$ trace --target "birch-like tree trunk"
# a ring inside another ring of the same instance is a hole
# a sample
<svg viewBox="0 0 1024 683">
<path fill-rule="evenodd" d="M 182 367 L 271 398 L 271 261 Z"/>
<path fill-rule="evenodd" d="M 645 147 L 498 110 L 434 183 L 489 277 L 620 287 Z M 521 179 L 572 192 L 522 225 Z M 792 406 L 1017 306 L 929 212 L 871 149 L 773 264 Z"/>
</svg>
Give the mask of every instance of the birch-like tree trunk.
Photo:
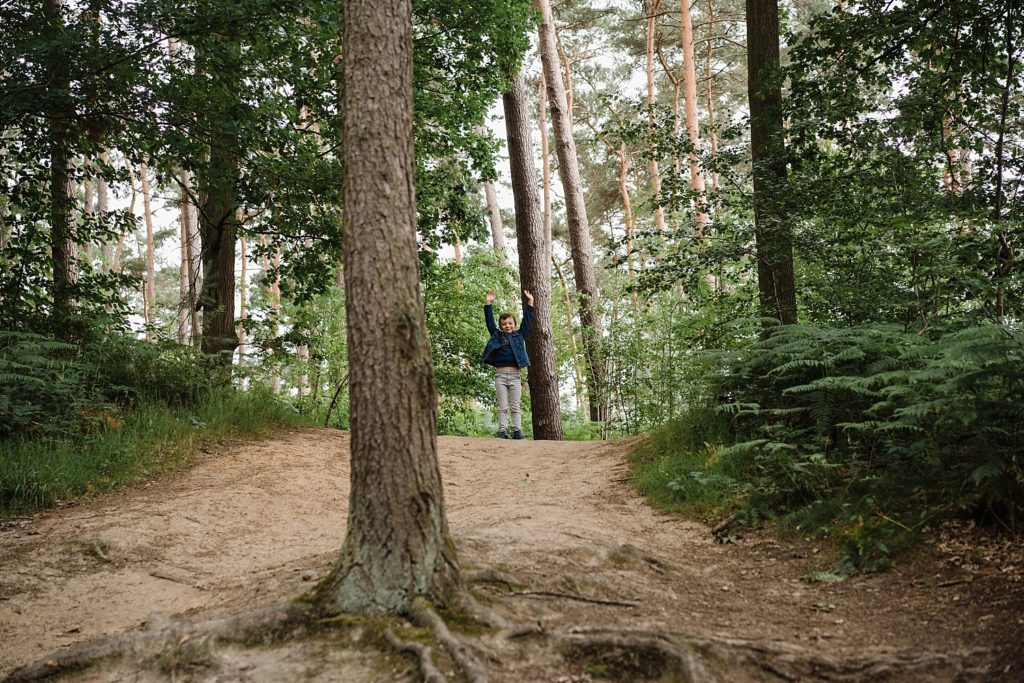
<svg viewBox="0 0 1024 683">
<path fill-rule="evenodd" d="M 433 367 L 420 296 L 415 220 L 412 90 L 411 0 L 346 0 L 344 22 L 343 158 L 345 222 L 344 267 L 351 392 L 351 490 L 346 535 L 337 566 L 321 585 L 321 595 L 330 607 L 350 612 L 407 613 L 419 595 L 438 603 L 447 603 L 462 585 L 459 566 L 449 534 L 436 451 L 436 398 Z"/>
<path fill-rule="evenodd" d="M 759 297 L 762 315 L 778 319 L 784 324 L 795 324 L 797 319 L 791 235 L 778 194 L 787 177 L 784 149 L 784 133 L 780 84 L 773 77 L 779 66 L 779 17 L 777 0 L 746 0 L 748 76 L 748 95 L 751 117 L 751 138 L 754 196 L 755 232 Z"/>
<path fill-rule="evenodd" d="M 551 318 L 551 286 L 545 261 L 548 252 L 544 237 L 544 229 L 537 192 L 537 181 L 531 134 L 530 108 L 525 84 L 521 75 L 516 75 L 512 82 L 512 89 L 502 95 L 515 209 L 515 217 L 520 276 L 523 288 L 534 294 L 535 318 L 526 342 L 531 367 L 528 374 L 534 438 L 540 440 L 562 440 L 562 430 Z"/>
<path fill-rule="evenodd" d="M 583 341 L 588 371 L 588 393 L 590 420 L 603 421 L 607 419 L 607 395 L 603 365 L 600 352 L 601 324 L 598 312 L 599 301 L 593 262 L 593 249 L 586 212 L 581 178 L 565 90 L 558 69 L 559 64 L 552 11 L 549 0 L 537 0 L 542 19 L 540 26 L 540 49 L 546 81 L 560 175 L 565 199 L 567 220 L 579 306 Z"/>
<path fill-rule="evenodd" d="M 682 24 L 681 36 L 684 64 L 683 78 L 685 93 L 686 128 L 691 150 L 689 154 L 689 165 L 691 180 L 691 185 L 695 195 L 694 205 L 697 237 L 702 237 L 708 222 L 708 217 L 705 207 L 705 186 L 698 153 L 700 145 L 697 105 L 695 56 L 693 31 L 689 0 L 680 0 L 680 8 Z"/>
</svg>

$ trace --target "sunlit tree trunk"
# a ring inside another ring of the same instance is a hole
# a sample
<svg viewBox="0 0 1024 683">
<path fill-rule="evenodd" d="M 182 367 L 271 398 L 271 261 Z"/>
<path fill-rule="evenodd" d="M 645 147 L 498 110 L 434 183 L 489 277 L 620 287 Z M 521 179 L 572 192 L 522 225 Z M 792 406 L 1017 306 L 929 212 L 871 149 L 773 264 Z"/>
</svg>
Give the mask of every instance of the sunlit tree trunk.
<svg viewBox="0 0 1024 683">
<path fill-rule="evenodd" d="M 503 101 L 515 211 L 515 217 L 520 274 L 523 288 L 534 294 L 535 318 L 530 332 L 526 339 L 527 350 L 531 363 L 528 377 L 534 438 L 540 440 L 562 440 L 562 430 L 551 318 L 551 286 L 546 262 L 548 248 L 545 243 L 543 223 L 537 193 L 537 182 L 531 135 L 530 109 L 525 84 L 521 75 L 515 75 L 511 90 L 503 94 Z"/>
<path fill-rule="evenodd" d="M 685 96 L 686 128 L 691 150 L 689 154 L 689 163 L 691 183 L 695 196 L 695 209 L 696 233 L 698 237 L 702 236 L 708 223 L 708 217 L 705 207 L 705 189 L 703 176 L 699 161 L 698 151 L 700 146 L 696 86 L 696 70 L 693 31 L 689 0 L 681 0 L 680 7 L 682 24 L 681 35 L 684 62 L 683 77 Z"/>
<path fill-rule="evenodd" d="M 83 223 L 88 223 L 93 218 L 95 206 L 94 199 L 94 183 L 92 179 L 88 177 L 88 164 L 86 167 L 87 178 L 80 184 L 83 191 L 83 202 L 82 213 Z M 89 241 L 83 240 L 80 256 L 87 262 L 91 260 L 91 251 Z"/>
<path fill-rule="evenodd" d="M 660 5 L 660 0 L 645 0 L 647 14 L 646 29 L 646 90 L 648 117 L 648 135 L 653 138 L 655 131 L 655 86 L 654 71 L 655 37 L 657 25 L 657 15 Z M 657 155 L 652 153 L 648 162 L 648 168 L 652 197 L 656 203 L 654 216 L 657 233 L 661 236 L 665 230 L 664 210 L 660 203 L 661 187 L 661 179 L 658 164 Z M 631 236 L 633 226 L 628 226 L 628 230 Z"/>
<path fill-rule="evenodd" d="M 351 383 L 351 490 L 346 535 L 337 566 L 321 585 L 321 593 L 329 606 L 349 612 L 407 613 L 418 596 L 446 604 L 461 586 L 460 571 L 448 529 L 436 450 L 436 400 L 434 376 L 419 287 L 414 188 L 414 164 L 412 130 L 412 37 L 410 0 L 347 0 L 345 4 L 344 127 L 343 145 L 345 225 L 344 268 Z"/>
<path fill-rule="evenodd" d="M 780 85 L 774 77 L 779 65 L 779 17 L 777 0 L 746 0 L 748 76 L 748 96 L 751 118 L 751 140 L 753 171 L 755 228 L 759 298 L 762 314 L 779 320 L 785 324 L 793 324 L 797 320 L 791 234 L 779 197 L 780 187 L 786 182 L 787 172 L 784 151 L 784 135 Z"/>
<path fill-rule="evenodd" d="M 599 302 L 593 263 L 593 250 L 586 212 L 578 161 L 565 90 L 558 69 L 554 24 L 549 0 L 536 0 L 542 15 L 540 30 L 540 49 L 547 86 L 561 180 L 564 192 L 568 227 L 576 287 L 580 299 L 579 306 L 584 348 L 588 369 L 588 393 L 591 420 L 602 421 L 607 419 L 607 396 L 600 350 L 601 326 L 598 310 Z"/>
<path fill-rule="evenodd" d="M 153 305 L 155 296 L 155 259 L 154 234 L 151 205 L 150 187 L 148 177 L 148 169 L 143 163 L 139 168 L 142 190 L 144 219 L 146 230 L 146 262 L 144 318 L 146 325 L 146 341 L 152 341 L 152 332 L 151 327 L 154 323 Z"/>
<path fill-rule="evenodd" d="M 716 160 L 718 152 L 718 138 L 716 129 L 715 116 L 716 111 L 713 94 L 713 35 L 715 18 L 713 0 L 708 0 L 707 6 L 708 16 L 708 38 L 705 42 L 705 84 L 708 120 L 708 127 L 711 159 Z M 711 175 L 711 193 L 717 193 L 719 186 L 719 174 L 716 170 Z"/>
<path fill-rule="evenodd" d="M 632 208 L 627 181 L 630 163 L 624 142 L 620 142 L 619 151 L 619 188 L 623 206 L 625 234 L 625 259 L 627 270 L 627 280 L 632 283 L 635 277 L 633 262 L 635 219 Z M 631 300 L 635 311 L 638 302 L 635 290 L 631 295 Z"/>
</svg>

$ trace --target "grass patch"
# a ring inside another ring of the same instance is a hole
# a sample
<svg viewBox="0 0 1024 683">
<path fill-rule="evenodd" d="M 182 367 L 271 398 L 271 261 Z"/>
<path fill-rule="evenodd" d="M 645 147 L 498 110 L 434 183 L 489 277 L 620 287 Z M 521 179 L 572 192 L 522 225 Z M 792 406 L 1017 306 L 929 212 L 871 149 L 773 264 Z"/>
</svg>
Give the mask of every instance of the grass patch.
<svg viewBox="0 0 1024 683">
<path fill-rule="evenodd" d="M 180 470 L 190 465 L 201 448 L 234 439 L 256 439 L 265 437 L 282 427 L 306 425 L 306 420 L 294 412 L 284 401 L 268 390 L 256 388 L 248 391 L 223 390 L 212 392 L 208 397 L 189 407 L 172 408 L 161 402 L 141 403 L 129 413 L 103 422 L 93 430 L 75 438 L 36 438 L 18 437 L 0 442 L 0 516 L 11 516 L 53 505 L 60 501 L 107 491 L 152 477 Z"/>
<path fill-rule="evenodd" d="M 709 408 L 693 408 L 658 428 L 631 453 L 632 481 L 656 509 L 709 519 L 723 515 L 734 506 L 740 493 L 737 484 L 741 476 L 741 464 L 734 458 L 722 457 L 723 445 L 728 439 L 728 424 L 724 417 Z"/>
</svg>

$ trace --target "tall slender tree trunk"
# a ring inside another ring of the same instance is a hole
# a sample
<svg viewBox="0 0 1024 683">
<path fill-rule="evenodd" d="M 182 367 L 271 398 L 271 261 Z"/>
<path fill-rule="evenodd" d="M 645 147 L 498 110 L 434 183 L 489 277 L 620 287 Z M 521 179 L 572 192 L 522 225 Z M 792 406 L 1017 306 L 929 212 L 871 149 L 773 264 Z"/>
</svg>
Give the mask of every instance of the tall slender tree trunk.
<svg viewBox="0 0 1024 683">
<path fill-rule="evenodd" d="M 77 257 L 78 253 L 72 218 L 74 199 L 70 154 L 73 108 L 70 91 L 69 61 L 59 52 L 51 56 L 47 69 L 52 96 L 49 114 L 48 144 L 50 157 L 50 174 L 49 179 L 51 246 L 54 312 L 59 320 L 70 315 L 76 307 L 74 292 L 78 281 Z M 46 30 L 58 42 L 64 33 L 63 0 L 43 0 L 43 15 L 48 25 Z"/>
<path fill-rule="evenodd" d="M 191 284 L 191 266 L 190 259 L 191 251 L 189 247 L 190 233 L 190 202 L 186 191 L 182 185 L 179 203 L 179 226 L 180 248 L 179 283 L 179 298 L 178 343 L 184 345 L 189 344 L 191 324 L 194 308 L 192 294 L 194 290 Z"/>
<path fill-rule="evenodd" d="M 713 0 L 708 0 L 707 6 L 708 16 L 708 38 L 705 42 L 705 81 L 710 149 L 711 161 L 717 160 L 718 150 L 718 138 L 716 129 L 715 114 L 716 109 L 713 96 L 713 42 L 715 16 L 713 4 Z M 718 171 L 712 171 L 711 176 L 711 193 L 717 193 L 719 186 L 720 179 Z"/>
<path fill-rule="evenodd" d="M 1015 13 L 1020 11 L 1019 6 L 1011 0 L 1006 0 L 1005 21 L 1006 49 L 1007 57 L 1004 88 L 1002 87 L 999 126 L 995 150 L 996 163 L 994 208 L 992 214 L 994 220 L 999 222 L 1003 219 L 1005 161 L 1004 156 L 1009 108 L 1017 65 L 1015 47 L 1013 42 Z M 1004 322 L 1006 311 L 1006 279 L 1012 272 L 1016 263 L 1016 256 L 1009 234 L 1001 225 L 996 235 L 999 245 L 995 273 L 998 279 L 995 301 L 995 318 L 1000 324 Z"/>
<path fill-rule="evenodd" d="M 120 273 L 122 269 L 122 260 L 124 243 L 127 235 L 127 231 L 122 231 L 118 238 L 111 264 L 111 272 Z M 134 217 L 135 206 L 137 205 L 138 190 L 135 185 L 134 175 L 129 167 L 128 171 L 130 188 L 130 200 L 127 214 Z"/>
<path fill-rule="evenodd" d="M 584 374 L 581 369 L 580 353 L 574 328 L 575 315 L 569 288 L 564 274 L 557 262 L 553 261 L 552 264 L 561 284 L 566 310 L 566 331 L 570 340 L 571 352 L 571 359 L 575 388 L 577 410 L 581 412 L 585 409 L 586 405 L 584 390 L 585 383 Z"/>
<path fill-rule="evenodd" d="M 347 530 L 338 564 L 321 588 L 328 605 L 348 612 L 408 613 L 418 595 L 439 603 L 447 602 L 462 585 L 459 566 L 449 534 L 436 451 L 436 399 L 433 368 L 419 288 L 415 209 L 412 125 L 412 37 L 410 0 L 345 0 L 344 129 L 343 147 L 345 224 L 344 265 L 351 389 L 351 489 Z"/>
<path fill-rule="evenodd" d="M 507 249 L 505 245 L 503 225 L 494 185 L 491 181 L 486 181 L 484 184 L 485 198 L 489 214 L 493 250 L 497 257 L 500 264 L 504 266 L 508 263 Z"/>
<path fill-rule="evenodd" d="M 630 165 L 624 142 L 620 142 L 619 151 L 619 186 L 621 198 L 623 203 L 625 235 L 625 259 L 627 270 L 627 278 L 630 283 L 635 279 L 633 261 L 635 218 L 632 209 L 627 180 Z M 634 290 L 631 294 L 631 300 L 635 313 L 638 305 L 637 295 Z"/>
<path fill-rule="evenodd" d="M 531 367 L 528 375 L 534 438 L 540 440 L 561 440 L 563 436 L 561 420 L 551 318 L 551 286 L 544 261 L 548 253 L 544 238 L 544 227 L 540 211 L 531 135 L 530 109 L 525 84 L 521 75 L 516 75 L 512 82 L 512 89 L 502 95 L 514 201 L 519 265 L 522 287 L 534 293 L 535 319 L 526 341 Z"/>
<path fill-rule="evenodd" d="M 154 234 L 151 205 L 150 187 L 148 177 L 148 169 L 144 164 L 140 164 L 139 169 L 142 189 L 144 218 L 146 230 L 146 259 L 145 298 L 144 316 L 146 327 L 145 337 L 147 341 L 152 341 L 152 332 L 151 327 L 154 323 L 153 304 L 155 297 L 155 259 Z"/>
<path fill-rule="evenodd" d="M 542 172 L 543 220 L 544 227 L 545 243 L 548 253 L 548 260 L 550 261 L 553 248 L 552 215 L 551 176 L 550 154 L 546 112 L 547 108 L 546 85 L 545 78 L 542 71 L 539 78 L 538 107 L 538 124 L 541 146 Z"/>
<path fill-rule="evenodd" d="M 542 15 L 540 27 L 540 49 L 547 86 L 561 180 L 565 197 L 567 218 L 576 287 L 580 299 L 579 306 L 583 340 L 588 369 L 588 395 L 591 421 L 606 421 L 608 398 L 604 379 L 605 375 L 600 351 L 601 329 L 598 294 L 593 262 L 593 249 L 586 212 L 577 156 L 565 90 L 559 73 L 553 17 L 549 0 L 536 0 Z"/>
<path fill-rule="evenodd" d="M 646 88 L 648 119 L 648 135 L 653 136 L 655 132 L 655 86 L 654 71 L 655 37 L 657 25 L 657 15 L 660 5 L 660 0 L 647 0 L 646 5 L 647 14 L 646 29 Z M 648 163 L 648 170 L 651 186 L 652 197 L 656 203 L 654 216 L 657 233 L 661 236 L 665 231 L 664 208 L 660 204 L 661 186 L 661 179 L 658 164 L 657 154 L 651 153 Z"/>
<path fill-rule="evenodd" d="M 106 168 L 109 162 L 109 152 L 105 150 L 98 155 L 102 166 L 95 179 L 96 187 L 96 212 L 101 220 L 105 220 L 109 209 L 109 187 L 106 178 Z M 115 243 L 108 239 L 104 239 L 100 249 L 103 260 L 103 268 L 107 273 L 112 269 L 114 257 Z"/>
<path fill-rule="evenodd" d="M 702 171 L 700 167 L 698 151 L 700 146 L 696 86 L 696 70 L 693 31 L 689 0 L 680 0 L 680 7 L 682 23 L 681 38 L 684 57 L 684 67 L 683 78 L 685 93 L 686 127 L 691 150 L 689 154 L 689 164 L 692 188 L 695 196 L 694 202 L 697 237 L 701 237 L 706 229 L 708 218 L 704 193 L 705 189 Z"/>
<path fill-rule="evenodd" d="M 246 346 L 247 340 L 246 333 L 247 311 L 247 244 L 245 235 L 240 235 L 239 240 L 239 245 L 241 265 L 240 275 L 239 290 L 238 359 L 238 364 L 239 368 L 244 367 L 245 363 Z"/>
<path fill-rule="evenodd" d="M 791 237 L 779 194 L 788 177 L 784 155 L 784 134 L 781 101 L 781 88 L 775 77 L 779 64 L 779 17 L 777 0 L 746 0 L 748 76 L 748 96 L 751 115 L 751 139 L 753 170 L 755 228 L 759 298 L 763 316 L 779 319 L 784 324 L 796 324 L 797 316 Z"/>
</svg>

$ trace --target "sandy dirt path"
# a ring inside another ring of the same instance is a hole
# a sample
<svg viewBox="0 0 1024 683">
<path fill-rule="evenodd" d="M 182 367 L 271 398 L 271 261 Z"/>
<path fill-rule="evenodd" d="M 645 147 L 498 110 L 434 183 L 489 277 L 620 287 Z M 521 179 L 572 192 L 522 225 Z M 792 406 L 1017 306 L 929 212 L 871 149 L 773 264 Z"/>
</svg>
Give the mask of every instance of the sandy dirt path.
<svg viewBox="0 0 1024 683">
<path fill-rule="evenodd" d="M 623 629 L 681 635 L 707 643 L 723 680 L 1023 680 L 1024 599 L 1019 585 L 985 564 L 964 571 L 928 548 L 896 570 L 832 584 L 806 583 L 799 578 L 824 564 L 811 543 L 792 545 L 765 534 L 749 534 L 733 544 L 716 544 L 706 526 L 653 512 L 627 483 L 625 442 L 500 442 L 490 439 L 441 437 L 439 451 L 450 525 L 464 566 L 496 568 L 515 576 L 522 588 L 478 587 L 484 599 L 497 600 L 506 616 L 562 629 Z M 348 433 L 325 430 L 298 430 L 262 443 L 233 445 L 204 455 L 194 469 L 147 484 L 0 525 L 0 675 L 68 645 L 181 617 L 224 615 L 287 599 L 309 587 L 327 572 L 343 539 L 348 483 Z M 217 664 L 190 674 L 194 680 L 415 680 L 415 667 L 361 652 L 327 661 L 305 648 L 264 656 L 245 651 L 224 652 Z M 587 681 L 623 678 L 597 653 L 565 651 L 525 644 L 487 663 L 496 681 Z M 161 680 L 160 667 L 132 667 L 77 675 L 79 680 Z"/>
</svg>

